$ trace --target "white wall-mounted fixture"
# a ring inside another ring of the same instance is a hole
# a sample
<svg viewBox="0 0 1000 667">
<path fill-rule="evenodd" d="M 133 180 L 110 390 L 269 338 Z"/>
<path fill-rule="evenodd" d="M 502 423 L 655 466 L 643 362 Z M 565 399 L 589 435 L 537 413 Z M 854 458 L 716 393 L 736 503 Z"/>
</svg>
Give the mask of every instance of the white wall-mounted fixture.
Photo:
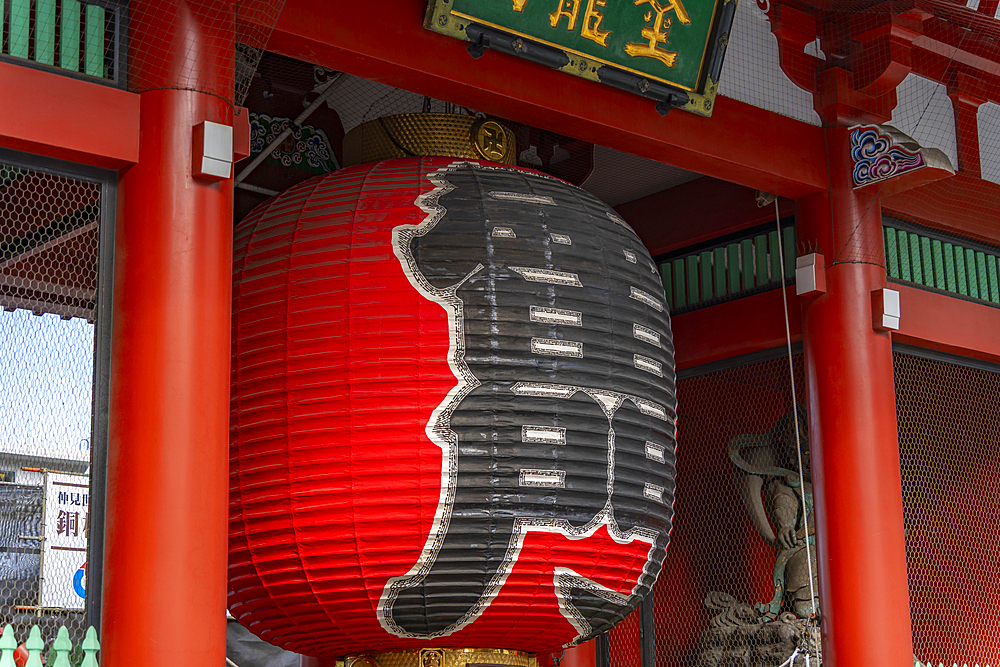
<svg viewBox="0 0 1000 667">
<path fill-rule="evenodd" d="M 193 155 L 194 159 L 193 176 L 213 180 L 220 180 L 231 178 L 233 163 L 233 127 L 209 121 L 205 121 L 193 127 Z"/>
<path fill-rule="evenodd" d="M 885 288 L 872 291 L 871 296 L 873 328 L 878 331 L 898 330 L 901 313 L 899 292 L 892 289 Z"/>
<path fill-rule="evenodd" d="M 800 296 L 822 294 L 826 292 L 825 259 L 821 253 L 812 253 L 804 256 L 797 257 L 795 273 L 796 285 L 796 294 Z"/>
</svg>

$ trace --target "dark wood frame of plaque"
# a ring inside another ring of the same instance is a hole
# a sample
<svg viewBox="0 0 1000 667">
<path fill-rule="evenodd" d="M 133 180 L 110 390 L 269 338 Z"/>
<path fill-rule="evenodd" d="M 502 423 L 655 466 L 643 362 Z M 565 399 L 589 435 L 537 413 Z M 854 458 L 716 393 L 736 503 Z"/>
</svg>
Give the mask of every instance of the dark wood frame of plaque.
<svg viewBox="0 0 1000 667">
<path fill-rule="evenodd" d="M 426 29 L 469 42 L 468 50 L 474 59 L 482 56 L 485 49 L 492 49 L 530 60 L 567 73 L 615 87 L 653 100 L 660 115 L 666 115 L 671 109 L 678 108 L 706 117 L 711 116 L 724 58 L 738 0 L 715 0 L 715 9 L 704 58 L 708 66 L 702 68 L 698 83 L 694 90 L 688 90 L 621 68 L 592 59 L 583 54 L 567 50 L 491 26 L 483 25 L 452 13 L 453 3 L 449 0 L 429 0 L 423 25 Z"/>
</svg>

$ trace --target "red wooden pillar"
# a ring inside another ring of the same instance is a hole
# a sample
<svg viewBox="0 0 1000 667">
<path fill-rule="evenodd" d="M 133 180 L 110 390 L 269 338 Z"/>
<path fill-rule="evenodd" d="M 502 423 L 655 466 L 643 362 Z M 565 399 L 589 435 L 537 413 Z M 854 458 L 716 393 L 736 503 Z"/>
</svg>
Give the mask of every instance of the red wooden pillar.
<svg viewBox="0 0 1000 667">
<path fill-rule="evenodd" d="M 192 178 L 192 127 L 207 120 L 231 125 L 232 69 L 235 18 L 228 3 L 200 1 L 196 12 L 182 0 L 152 0 L 130 3 L 130 85 L 149 90 L 141 93 L 139 162 L 121 176 L 115 252 L 110 433 L 102 625 L 102 665 L 172 666 L 177 664 L 224 665 L 227 546 L 228 437 L 233 196 L 231 179 L 213 182 Z"/>
<path fill-rule="evenodd" d="M 949 77 L 948 94 L 952 101 L 956 124 L 956 132 L 959 164 L 954 166 L 969 176 L 981 178 L 981 162 L 978 125 L 978 109 L 985 103 L 989 96 L 982 81 L 962 72 L 956 72 Z"/>
<path fill-rule="evenodd" d="M 853 191 L 847 129 L 828 129 L 827 146 L 831 175 L 831 191 L 798 201 L 797 228 L 799 245 L 818 249 L 826 258 L 827 293 L 803 299 L 802 310 L 813 480 L 817 523 L 824 664 L 833 667 L 878 666 L 908 667 L 913 661 L 907 581 L 892 356 L 890 334 L 873 330 L 870 292 L 886 286 L 879 201 Z"/>
<path fill-rule="evenodd" d="M 592 640 L 574 647 L 567 648 L 563 654 L 558 667 L 596 667 L 596 640 Z"/>
</svg>

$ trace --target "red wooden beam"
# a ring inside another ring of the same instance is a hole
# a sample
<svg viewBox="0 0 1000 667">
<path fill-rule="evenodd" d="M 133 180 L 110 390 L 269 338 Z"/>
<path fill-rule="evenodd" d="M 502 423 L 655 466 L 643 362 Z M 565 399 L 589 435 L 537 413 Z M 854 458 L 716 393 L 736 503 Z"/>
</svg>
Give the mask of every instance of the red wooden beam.
<svg viewBox="0 0 1000 667">
<path fill-rule="evenodd" d="M 773 203 L 762 208 L 756 205 L 755 190 L 709 177 L 704 177 L 615 207 L 617 212 L 631 225 L 654 257 L 663 254 L 768 222 L 774 223 L 775 216 Z M 779 197 L 779 209 L 782 216 L 794 214 L 794 202 Z"/>
<path fill-rule="evenodd" d="M 721 360 L 771 349 L 786 345 L 784 310 L 780 289 L 770 291 L 677 315 L 671 321 L 676 352 L 676 365 L 678 369 L 685 369 Z M 789 286 L 786 290 L 788 297 L 790 328 L 793 343 L 801 340 L 801 318 L 794 286 Z"/>
<path fill-rule="evenodd" d="M 487 52 L 481 59 L 472 60 L 463 42 L 422 29 L 426 0 L 383 0 L 378 3 L 339 3 L 334 11 L 325 0 L 287 0 L 267 47 L 271 51 L 525 123 L 793 199 L 828 188 L 825 152 L 821 129 L 734 100 L 717 98 L 713 117 L 707 119 L 676 110 L 661 118 L 649 100 L 497 52 Z"/>
<path fill-rule="evenodd" d="M 119 168 L 135 163 L 138 158 L 139 130 L 139 105 L 138 96 L 119 89 L 45 71 L 8 63 L 0 62 L 0 90 L 9 92 L 0 96 L 0 147 L 106 168 Z"/>
<path fill-rule="evenodd" d="M 771 349 L 785 345 L 784 316 L 780 290 L 767 292 L 674 316 L 672 322 L 677 369 L 685 369 L 721 360 Z M 973 302 L 928 290 L 892 283 L 891 288 L 900 291 L 901 311 L 900 329 L 892 334 L 892 341 L 1000 363 L 1000 308 Z M 800 299 L 790 285 L 787 289 L 792 341 L 801 341 Z"/>
<path fill-rule="evenodd" d="M 949 178 L 938 181 L 882 199 L 883 210 L 886 214 L 953 233 L 968 238 L 994 245 L 1000 245 L 1000 211 L 996 208 L 1000 198 L 1000 185 L 959 173 Z"/>
<path fill-rule="evenodd" d="M 1000 308 L 977 303 L 928 290 L 893 283 L 892 288 L 900 291 L 900 329 L 892 334 L 893 341 L 994 362 L 1000 362 Z"/>
</svg>

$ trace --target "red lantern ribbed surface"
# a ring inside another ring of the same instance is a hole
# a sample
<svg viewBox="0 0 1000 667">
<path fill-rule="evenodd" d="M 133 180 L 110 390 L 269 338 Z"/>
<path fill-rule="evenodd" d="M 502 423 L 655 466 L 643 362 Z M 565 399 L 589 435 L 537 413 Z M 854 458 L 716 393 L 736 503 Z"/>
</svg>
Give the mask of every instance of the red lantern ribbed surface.
<svg viewBox="0 0 1000 667">
<path fill-rule="evenodd" d="M 237 228 L 235 241 L 229 607 L 240 622 L 267 641 L 302 654 L 328 656 L 429 646 L 514 648 L 532 652 L 549 651 L 607 629 L 634 609 L 659 572 L 672 519 L 674 446 L 673 349 L 658 274 L 641 243 L 615 214 L 587 193 L 544 175 L 497 165 L 440 158 L 407 158 L 343 170 L 307 181 L 259 207 Z"/>
</svg>

